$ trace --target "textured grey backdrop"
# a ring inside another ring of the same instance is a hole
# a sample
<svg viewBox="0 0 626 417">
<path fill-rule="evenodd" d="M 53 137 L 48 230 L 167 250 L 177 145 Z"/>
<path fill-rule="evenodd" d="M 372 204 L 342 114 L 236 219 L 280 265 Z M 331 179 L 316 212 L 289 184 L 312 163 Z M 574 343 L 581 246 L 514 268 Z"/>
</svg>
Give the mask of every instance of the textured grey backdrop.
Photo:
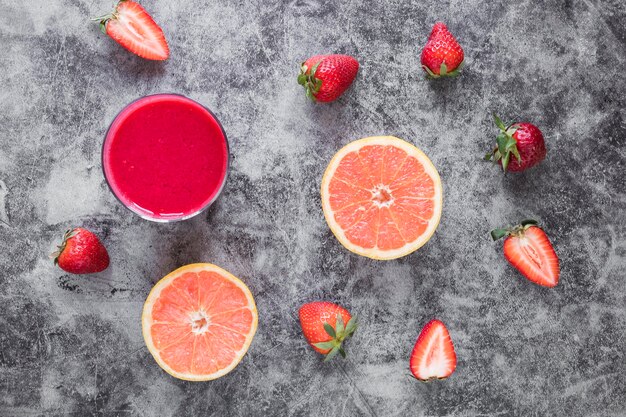
<svg viewBox="0 0 626 417">
<path fill-rule="evenodd" d="M 0 308 L 0 415 L 5 416 L 341 416 L 626 416 L 626 137 L 625 114 L 626 7 L 621 0 L 511 1 L 290 1 L 143 1 L 167 34 L 172 54 L 166 63 L 149 63 L 125 52 L 87 19 L 110 11 L 110 1 L 0 1 Z M 159 92 L 180 92 L 209 106 L 219 116 L 231 141 L 232 172 L 222 197 L 212 209 L 191 221 L 168 225 L 145 222 L 122 207 L 108 190 L 99 167 L 101 143 L 107 126 L 123 105 L 140 96 Z M 378 262 L 350 254 L 334 239 L 323 218 L 318 189 L 324 168 L 336 150 L 353 139 L 380 134 L 396 135 L 422 147 L 439 169 L 445 189 L 442 223 L 431 241 L 420 251 L 399 261 Z M 161 371 L 144 346 L 140 330 L 141 306 L 152 285 L 173 268 L 198 260 L 216 263 L 242 278 L 255 294 L 260 316 L 258 332 L 247 356 L 233 373 L 212 383 L 180 382 Z M 562 261 L 561 284 L 552 290 L 528 283 L 502 259 L 501 245 L 490 242 L 489 229 L 530 216 L 542 220 Z M 337 300 L 361 316 L 362 327 L 348 344 L 349 359 L 326 365 L 303 341 L 297 320 L 297 307 L 313 299 Z M 506 176 L 480 159 L 493 142 L 492 110 L 506 118 L 535 122 L 544 132 L 549 150 L 544 164 L 524 174 Z M 354 86 L 334 105 L 308 103 L 295 79 L 300 60 L 320 51 L 354 54 L 363 65 Z M 421 326 L 435 316 L 448 324 L 459 358 L 457 372 L 446 382 L 423 384 L 409 378 L 408 357 Z M 113 263 L 106 272 L 91 276 L 71 276 L 54 267 L 47 257 L 67 227 L 80 225 L 94 229 L 108 247 Z M 458 79 L 427 83 L 419 66 L 419 51 L 436 19 L 446 21 L 465 49 L 467 68 Z"/>
</svg>

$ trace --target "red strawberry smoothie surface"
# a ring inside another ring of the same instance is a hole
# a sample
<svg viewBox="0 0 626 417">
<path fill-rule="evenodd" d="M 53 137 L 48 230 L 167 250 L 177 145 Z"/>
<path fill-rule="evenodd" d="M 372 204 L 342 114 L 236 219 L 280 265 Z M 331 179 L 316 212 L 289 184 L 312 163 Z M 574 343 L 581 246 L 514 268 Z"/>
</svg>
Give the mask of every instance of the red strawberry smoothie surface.
<svg viewBox="0 0 626 417">
<path fill-rule="evenodd" d="M 113 122 L 107 133 L 103 149 L 103 169 L 108 182 L 115 195 L 129 208 L 143 217 L 161 221 L 187 218 L 207 207 L 218 195 L 226 178 L 228 163 L 228 147 L 225 135 L 218 121 L 206 108 L 192 100 L 179 95 L 159 94 L 138 99 L 123 109 Z"/>
</svg>

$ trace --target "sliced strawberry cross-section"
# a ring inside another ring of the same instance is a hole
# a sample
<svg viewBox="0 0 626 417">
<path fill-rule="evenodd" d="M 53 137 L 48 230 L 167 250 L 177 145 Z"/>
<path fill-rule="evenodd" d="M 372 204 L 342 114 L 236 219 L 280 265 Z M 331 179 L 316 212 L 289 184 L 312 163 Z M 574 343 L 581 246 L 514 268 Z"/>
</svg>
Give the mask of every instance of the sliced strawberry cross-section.
<svg viewBox="0 0 626 417">
<path fill-rule="evenodd" d="M 114 11 L 108 15 L 94 19 L 100 21 L 100 25 L 102 32 L 108 35 L 126 49 L 135 54 L 143 58 L 151 60 L 166 60 L 169 56 L 169 48 L 162 30 L 142 6 L 135 2 L 130 0 L 121 0 L 116 6 Z"/>
<path fill-rule="evenodd" d="M 446 327 L 441 321 L 434 319 L 427 323 L 422 330 L 417 340 L 411 355 L 410 362 L 410 368 L 413 375 L 418 379 L 422 381 L 428 381 L 434 379 L 444 379 L 448 377 L 455 371 L 457 362 L 456 354 L 454 348 L 450 335 Z"/>
</svg>

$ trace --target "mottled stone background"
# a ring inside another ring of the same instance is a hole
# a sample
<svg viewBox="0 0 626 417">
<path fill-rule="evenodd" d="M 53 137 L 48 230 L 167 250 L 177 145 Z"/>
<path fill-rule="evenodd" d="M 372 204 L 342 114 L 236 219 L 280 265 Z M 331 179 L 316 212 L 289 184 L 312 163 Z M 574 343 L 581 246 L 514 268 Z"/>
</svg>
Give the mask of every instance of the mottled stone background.
<svg viewBox="0 0 626 417">
<path fill-rule="evenodd" d="M 148 62 L 129 54 L 105 36 L 89 18 L 109 12 L 111 1 L 0 1 L 0 416 L 626 416 L 626 80 L 626 6 L 622 0 L 478 1 L 368 0 L 267 2 L 259 0 L 142 1 L 167 33 L 172 57 L 165 63 Z M 194 220 L 168 225 L 145 222 L 121 206 L 107 188 L 100 167 L 100 149 L 107 125 L 124 105 L 141 95 L 160 92 L 180 92 L 210 107 L 221 119 L 231 143 L 232 173 L 220 201 Z M 397 135 L 426 151 L 440 171 L 445 190 L 442 222 L 432 240 L 418 252 L 398 261 L 378 262 L 348 253 L 335 239 L 323 219 L 318 191 L 323 170 L 335 151 L 353 139 L 380 134 Z M 160 370 L 144 346 L 140 329 L 141 305 L 155 281 L 183 263 L 214 262 L 242 278 L 255 294 L 260 316 L 258 332 L 246 357 L 231 375 L 203 384 L 178 381 Z M 527 217 L 539 218 L 549 234 L 562 261 L 561 283 L 552 290 L 533 285 L 508 266 L 488 230 Z M 349 359 L 326 364 L 303 341 L 297 319 L 298 306 L 314 299 L 338 300 L 360 316 L 362 325 L 347 347 Z M 505 175 L 480 159 L 494 142 L 493 110 L 508 120 L 532 121 L 544 131 L 549 151 L 544 164 L 522 175 Z M 295 79 L 299 61 L 321 51 L 356 55 L 362 66 L 354 86 L 338 101 L 329 105 L 310 104 Z M 457 371 L 448 381 L 422 384 L 409 377 L 408 357 L 422 324 L 435 316 L 448 324 L 459 358 Z M 95 230 L 109 249 L 113 264 L 105 273 L 73 277 L 54 267 L 48 256 L 66 228 L 80 225 Z M 427 83 L 419 66 L 419 51 L 436 19 L 446 21 L 465 49 L 467 67 L 458 79 Z"/>
</svg>

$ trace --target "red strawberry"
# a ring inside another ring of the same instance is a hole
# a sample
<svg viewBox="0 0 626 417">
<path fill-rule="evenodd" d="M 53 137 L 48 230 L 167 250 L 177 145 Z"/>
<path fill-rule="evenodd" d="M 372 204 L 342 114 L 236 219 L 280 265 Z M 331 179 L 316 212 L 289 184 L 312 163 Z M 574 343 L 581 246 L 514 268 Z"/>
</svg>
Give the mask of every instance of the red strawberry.
<svg viewBox="0 0 626 417">
<path fill-rule="evenodd" d="M 324 102 L 331 102 L 335 100 L 345 92 L 355 79 L 359 68 L 359 64 L 357 60 L 350 56 L 344 55 L 316 55 L 306 60 L 301 66 L 300 73 L 298 77 L 298 83 L 305 87 L 307 96 L 315 101 Z"/>
<path fill-rule="evenodd" d="M 559 260 L 548 237 L 542 229 L 536 226 L 537 222 L 533 220 L 524 220 L 517 226 L 504 229 L 496 229 L 491 232 L 492 239 L 496 240 L 506 236 L 503 247 L 504 255 L 509 262 L 529 280 L 541 286 L 552 287 L 557 286 L 560 273 Z"/>
<path fill-rule="evenodd" d="M 322 354 L 326 355 L 325 361 L 332 359 L 338 352 L 345 358 L 346 355 L 341 343 L 347 338 L 353 334 L 357 327 L 356 318 L 352 317 L 348 311 L 339 305 L 329 302 L 318 301 L 305 304 L 299 309 L 299 317 L 303 333 L 308 343 L 312 346 L 314 350 Z"/>
<path fill-rule="evenodd" d="M 108 35 L 122 46 L 131 52 L 143 58 L 151 60 L 166 60 L 169 56 L 169 49 L 163 31 L 141 5 L 131 0 L 120 0 L 112 13 L 94 20 L 100 20 L 100 25 L 102 32 Z"/>
<path fill-rule="evenodd" d="M 67 231 L 64 236 L 62 244 L 58 248 L 59 250 L 52 254 L 55 264 L 58 264 L 60 268 L 67 272 L 75 274 L 84 274 L 100 272 L 106 269 L 109 264 L 109 257 L 105 248 L 95 234 L 83 228 L 75 228 Z"/>
<path fill-rule="evenodd" d="M 444 23 L 437 22 L 433 28 L 421 55 L 421 61 L 422 67 L 430 77 L 435 78 L 446 76 L 456 76 L 462 68 L 464 57 L 464 51 L 455 38 L 448 30 Z"/>
<path fill-rule="evenodd" d="M 418 379 L 422 381 L 428 381 L 434 379 L 444 379 L 450 376 L 456 370 L 457 359 L 453 344 L 448 331 L 444 324 L 440 321 L 435 319 L 427 323 L 422 330 L 413 349 L 410 360 L 410 368 L 413 375 Z"/>
<path fill-rule="evenodd" d="M 497 115 L 494 114 L 494 120 L 500 131 L 496 139 L 497 145 L 493 152 L 486 155 L 485 159 L 497 161 L 502 167 L 504 171 L 521 172 L 536 165 L 544 159 L 547 151 L 542 133 L 537 127 L 529 123 L 514 123 L 506 127 Z M 516 158 L 511 158 L 512 153 Z"/>
</svg>

